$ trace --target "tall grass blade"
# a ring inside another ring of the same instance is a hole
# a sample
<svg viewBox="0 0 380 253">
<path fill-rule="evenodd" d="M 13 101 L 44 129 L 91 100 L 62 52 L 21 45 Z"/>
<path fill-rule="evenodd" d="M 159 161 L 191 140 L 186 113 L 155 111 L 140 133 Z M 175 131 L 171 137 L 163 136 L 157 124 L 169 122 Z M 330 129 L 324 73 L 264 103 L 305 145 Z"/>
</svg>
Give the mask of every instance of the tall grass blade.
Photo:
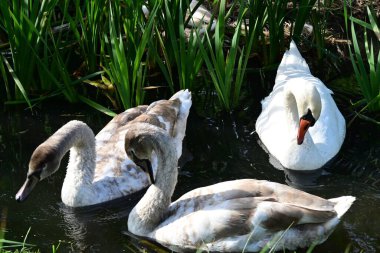
<svg viewBox="0 0 380 253">
<path fill-rule="evenodd" d="M 104 35 L 107 52 L 109 53 L 109 58 L 107 61 L 108 68 L 104 70 L 109 76 L 117 91 L 118 96 L 121 101 L 124 108 L 129 108 L 143 103 L 144 95 L 143 86 L 144 88 L 146 69 L 146 63 L 141 61 L 146 57 L 147 47 L 149 41 L 152 35 L 154 20 L 160 2 L 156 2 L 151 12 L 147 21 L 145 21 L 142 9 L 143 1 L 138 1 L 134 3 L 128 2 L 126 7 L 120 6 L 120 1 L 109 2 L 110 10 L 109 35 Z M 123 13 L 124 11 L 128 11 L 128 13 Z M 131 9 L 133 13 L 129 13 Z"/>
<path fill-rule="evenodd" d="M 112 117 L 116 116 L 117 114 L 105 107 L 99 104 L 94 101 L 83 96 L 79 95 L 79 100 L 87 104 L 97 110 L 103 113 Z"/>
<path fill-rule="evenodd" d="M 362 108 L 361 113 L 365 110 L 372 112 L 380 110 L 380 52 L 375 52 L 374 48 L 378 48 L 380 45 L 380 37 L 374 41 L 369 37 L 368 31 L 373 31 L 376 35 L 379 30 L 376 18 L 373 11 L 370 7 L 367 7 L 367 12 L 369 17 L 370 23 L 359 20 L 348 15 L 346 4 L 344 10 L 346 29 L 348 29 L 348 19 L 350 22 L 352 45 L 349 45 L 349 53 L 356 79 L 360 87 L 367 104 Z M 362 55 L 357 36 L 355 26 L 355 24 L 362 26 L 364 29 L 364 41 L 365 55 Z"/>
<path fill-rule="evenodd" d="M 225 26 L 226 22 L 225 17 L 225 1 L 220 1 L 219 10 L 215 31 L 214 40 L 213 42 L 210 38 L 209 32 L 205 32 L 205 45 L 201 44 L 201 52 L 220 102 L 224 109 L 231 112 L 239 103 L 241 89 L 245 75 L 246 68 L 251 50 L 255 42 L 255 39 L 258 39 L 262 32 L 262 26 L 263 22 L 259 21 L 251 16 L 250 23 L 253 25 L 250 29 L 245 31 L 246 35 L 246 42 L 244 47 L 240 49 L 240 45 L 242 38 L 241 33 L 243 20 L 248 12 L 248 8 L 251 12 L 251 15 L 256 11 L 254 7 L 260 6 L 260 3 L 256 3 L 252 5 L 240 4 L 239 13 L 236 27 L 232 37 L 229 49 L 226 54 L 224 53 L 225 45 L 228 40 L 226 36 Z"/>
<path fill-rule="evenodd" d="M 314 7 L 317 0 L 300 0 L 302 1 L 298 1 L 298 7 L 296 10 L 296 16 L 295 16 L 293 32 L 292 37 L 296 42 L 299 42 L 301 35 L 302 32 L 307 19 L 309 18 L 313 7 Z M 296 6 L 297 2 L 293 0 L 293 5 Z"/>
<path fill-rule="evenodd" d="M 52 34 L 51 23 L 51 18 L 59 0 L 48 1 L 45 0 L 41 1 L 33 1 L 13 2 L 8 6 L 6 1 L 0 1 L 0 11 L 3 17 L 2 21 L 8 35 L 11 52 L 12 60 L 7 66 L 10 73 L 17 88 L 13 91 L 9 91 L 9 95 L 14 93 L 14 99 L 17 100 L 24 98 L 31 107 L 30 100 L 26 94 L 31 90 L 45 92 L 52 89 L 52 84 L 55 84 L 57 88 L 63 91 L 63 93 L 70 102 L 76 102 L 76 92 L 71 84 L 70 75 L 67 70 L 66 63 L 63 59 L 61 53 L 62 44 L 61 33 L 57 36 Z"/>
<path fill-rule="evenodd" d="M 17 87 L 23 96 L 29 107 L 30 108 L 32 107 L 31 103 L 25 90 L 21 82 L 15 72 L 12 68 L 7 59 L 1 54 L 0 55 L 0 56 L 8 69 L 8 71 L 11 75 Z"/>
<path fill-rule="evenodd" d="M 203 59 L 201 56 L 199 45 L 200 35 L 202 27 L 193 27 L 190 31 L 187 29 L 185 24 L 191 22 L 193 24 L 197 23 L 189 16 L 186 20 L 186 12 L 191 13 L 195 13 L 197 6 L 201 6 L 199 2 L 192 10 L 190 7 L 189 1 L 164 1 L 161 7 L 162 13 L 158 18 L 158 23 L 155 29 L 156 33 L 155 36 L 160 46 L 160 48 L 154 52 L 154 57 L 165 77 L 172 92 L 176 89 L 175 84 L 178 79 L 179 89 L 187 89 L 194 90 L 193 83 L 202 65 Z M 177 74 L 175 77 L 172 68 L 175 68 Z M 161 52 L 163 59 L 161 59 L 159 52 Z M 154 47 L 153 42 L 149 45 Z"/>
<path fill-rule="evenodd" d="M 5 89 L 7 100 L 11 100 L 12 98 L 10 87 L 8 80 L 8 77 L 5 68 L 5 64 L 3 60 L 3 56 L 0 51 L 1 56 L 0 57 L 0 72 L 4 83 Z"/>
<path fill-rule="evenodd" d="M 28 236 L 31 229 L 32 228 L 29 228 L 23 242 L 21 242 L 10 240 L 5 239 L 6 220 L 7 218 L 7 208 L 3 208 L 2 210 L 0 224 L 0 252 L 9 252 L 3 249 L 12 248 L 21 248 L 20 252 L 22 252 L 27 248 L 25 247 L 30 247 L 34 246 L 34 245 L 26 243 L 26 240 Z"/>
</svg>

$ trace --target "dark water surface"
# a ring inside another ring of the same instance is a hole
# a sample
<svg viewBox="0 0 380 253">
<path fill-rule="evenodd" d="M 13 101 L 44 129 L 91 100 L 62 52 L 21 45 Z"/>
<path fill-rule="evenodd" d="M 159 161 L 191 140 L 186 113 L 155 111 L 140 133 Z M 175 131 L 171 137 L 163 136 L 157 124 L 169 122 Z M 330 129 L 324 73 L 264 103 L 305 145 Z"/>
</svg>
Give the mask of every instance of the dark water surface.
<svg viewBox="0 0 380 253">
<path fill-rule="evenodd" d="M 127 230 L 127 214 L 140 198 L 142 193 L 105 206 L 75 210 L 65 207 L 60 200 L 60 193 L 67 163 L 67 155 L 61 165 L 61 169 L 52 177 L 38 184 L 27 201 L 20 204 L 15 201 L 15 194 L 24 182 L 26 175 L 28 161 L 33 150 L 57 129 L 71 119 L 83 120 L 97 133 L 111 118 L 91 110 L 57 110 L 53 108 L 48 112 L 35 111 L 33 116 L 29 111 L 9 112 L 1 114 L 0 137 L 0 210 L 7 210 L 6 239 L 19 241 L 23 241 L 29 227 L 32 227 L 26 241 L 36 245 L 44 252 L 51 252 L 51 247 L 61 241 L 59 252 L 137 252 L 140 246 L 150 251 L 158 250 L 157 246 L 122 233 Z M 314 185 L 303 189 L 309 192 L 327 198 L 348 195 L 356 196 L 357 200 L 330 237 L 324 244 L 317 246 L 313 252 L 344 252 L 347 246 L 351 245 L 352 252 L 380 252 L 380 130 L 374 126 L 357 120 L 348 130 L 344 146 L 336 159 L 327 166 L 328 173 L 324 170 Z M 259 146 L 257 134 L 253 132 L 257 113 L 248 114 L 236 120 L 229 116 L 216 120 L 198 117 L 192 112 L 189 118 L 181 171 L 174 199 L 191 189 L 231 179 L 246 178 L 263 179 L 295 185 L 294 175 L 285 176 L 284 171 L 276 169 L 269 161 L 269 155 Z"/>
</svg>

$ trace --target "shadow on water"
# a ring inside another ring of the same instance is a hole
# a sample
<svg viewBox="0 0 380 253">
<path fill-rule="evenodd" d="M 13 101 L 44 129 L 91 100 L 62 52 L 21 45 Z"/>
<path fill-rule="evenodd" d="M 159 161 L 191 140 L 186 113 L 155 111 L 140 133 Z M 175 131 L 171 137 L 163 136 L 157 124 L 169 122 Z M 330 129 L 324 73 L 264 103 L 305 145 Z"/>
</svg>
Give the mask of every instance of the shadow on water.
<svg viewBox="0 0 380 253">
<path fill-rule="evenodd" d="M 299 175 L 291 171 L 276 169 L 270 157 L 258 143 L 258 135 L 253 131 L 257 112 L 249 109 L 240 115 L 228 115 L 215 119 L 198 117 L 192 112 L 189 117 L 178 183 L 173 199 L 192 189 L 223 181 L 242 178 L 251 178 L 262 179 L 289 184 L 325 198 L 331 198 L 343 195 L 355 195 L 357 200 L 327 241 L 315 248 L 313 252 L 343 252 L 350 243 L 354 252 L 380 252 L 380 220 L 378 216 L 380 201 L 380 146 L 379 129 L 365 123 L 360 122 L 348 129 L 346 139 L 342 149 L 333 161 L 316 175 Z M 149 252 L 166 251 L 154 243 L 124 234 L 127 229 L 127 215 L 142 193 L 104 205 L 80 209 L 74 209 L 64 206 L 60 199 L 60 193 L 67 163 L 67 155 L 61 165 L 61 169 L 52 177 L 38 184 L 28 200 L 21 204 L 16 203 L 14 196 L 25 179 L 28 161 L 34 148 L 66 122 L 72 119 L 78 119 L 87 123 L 96 133 L 111 119 L 96 112 L 70 108 L 60 111 L 52 107 L 50 111 L 45 112 L 37 111 L 33 116 L 28 112 L 12 112 L 1 115 L 0 138 L 0 210 L 6 206 L 8 210 L 6 239 L 22 241 L 29 227 L 32 227 L 27 242 L 38 245 L 42 252 L 50 252 L 52 245 L 61 241 L 60 252 L 141 252 L 142 248 Z M 305 177 L 309 180 L 306 184 L 313 187 L 305 187 Z"/>
</svg>

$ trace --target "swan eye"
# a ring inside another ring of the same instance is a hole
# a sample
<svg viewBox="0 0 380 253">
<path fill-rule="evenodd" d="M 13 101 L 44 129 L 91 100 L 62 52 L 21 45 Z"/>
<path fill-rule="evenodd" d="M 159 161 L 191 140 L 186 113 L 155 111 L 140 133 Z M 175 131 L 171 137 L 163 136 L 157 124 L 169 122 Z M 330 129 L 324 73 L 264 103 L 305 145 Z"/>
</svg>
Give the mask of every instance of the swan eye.
<svg viewBox="0 0 380 253">
<path fill-rule="evenodd" d="M 305 120 L 309 122 L 310 124 L 310 126 L 314 126 L 314 125 L 316 121 L 310 109 L 308 109 L 307 113 L 303 115 L 300 119 L 301 120 Z M 307 128 L 304 129 L 307 130 Z"/>
<path fill-rule="evenodd" d="M 41 169 L 45 167 L 44 165 L 42 168 L 35 170 L 32 172 L 27 174 L 27 178 L 30 178 L 35 177 L 39 179 L 41 178 L 41 174 L 43 169 Z"/>
<path fill-rule="evenodd" d="M 135 153 L 134 150 L 131 149 L 127 151 L 127 154 L 130 159 L 135 160 L 133 159 L 137 158 Z"/>
</svg>

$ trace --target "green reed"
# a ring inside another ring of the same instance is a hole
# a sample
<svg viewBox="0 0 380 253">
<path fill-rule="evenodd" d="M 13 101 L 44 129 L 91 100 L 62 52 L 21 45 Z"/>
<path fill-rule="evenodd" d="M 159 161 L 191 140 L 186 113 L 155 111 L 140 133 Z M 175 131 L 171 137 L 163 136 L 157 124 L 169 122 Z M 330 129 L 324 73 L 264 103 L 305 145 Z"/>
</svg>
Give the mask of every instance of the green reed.
<svg viewBox="0 0 380 253">
<path fill-rule="evenodd" d="M 288 1 L 251 0 L 251 1 L 240 3 L 237 20 L 237 24 L 235 28 L 231 39 L 229 39 L 225 28 L 226 24 L 225 9 L 225 1 L 220 1 L 219 6 L 219 13 L 214 35 L 207 31 L 205 38 L 205 47 L 201 46 L 201 50 L 204 61 L 211 79 L 213 83 L 220 102 L 227 111 L 230 111 L 238 105 L 249 57 L 253 54 L 261 55 L 261 60 L 260 65 L 265 68 L 271 67 L 278 64 L 285 49 L 285 21 L 292 22 L 292 36 L 296 39 L 300 38 L 305 23 L 309 17 L 316 0 L 305 0 L 297 2 L 293 1 L 293 8 L 287 9 Z M 248 24 L 244 23 L 248 19 Z"/>
<path fill-rule="evenodd" d="M 15 86 L 11 87 L 7 84 L 7 97 L 18 99 L 24 98 L 27 101 L 29 101 L 27 94 L 23 86 L 24 83 L 28 83 L 31 88 L 36 89 L 38 88 L 34 75 L 36 68 L 35 64 L 36 52 L 43 47 L 41 37 L 46 30 L 46 21 L 47 17 L 52 10 L 52 5 L 49 5 L 47 1 L 43 1 L 41 5 L 36 1 L 34 3 L 28 2 L 12 3 L 12 4 L 7 1 L 0 1 L 0 22 L 7 34 L 9 45 L 9 51 L 11 54 L 11 62 L 2 55 L 2 62 L 5 63 L 7 69 L 14 81 Z M 3 80 L 7 83 L 7 80 Z"/>
<path fill-rule="evenodd" d="M 85 68 L 88 73 L 92 73 L 98 71 L 100 67 L 102 59 L 101 56 L 103 53 L 104 45 L 103 34 L 108 27 L 106 25 L 109 20 L 107 20 L 108 10 L 106 5 L 107 1 L 84 1 L 74 0 L 75 10 L 75 15 L 72 17 L 69 6 L 74 2 L 70 1 L 65 1 L 64 14 L 70 25 L 70 29 L 79 45 L 83 59 Z"/>
<path fill-rule="evenodd" d="M 142 7 L 146 1 L 123 2 L 122 6 L 120 0 L 109 2 L 110 19 L 109 24 L 109 29 L 110 33 L 104 35 L 107 56 L 109 59 L 106 63 L 106 72 L 109 76 L 117 91 L 118 96 L 121 101 L 124 108 L 129 108 L 143 103 L 144 93 L 143 89 L 145 82 L 147 66 L 144 58 L 148 43 L 152 36 L 154 20 L 159 5 L 159 1 L 156 2 L 147 20 L 145 18 Z"/>
<path fill-rule="evenodd" d="M 202 29 L 202 24 L 190 28 L 186 28 L 191 20 L 192 23 L 204 23 L 201 21 L 195 21 L 192 16 L 203 1 L 201 1 L 191 9 L 188 1 L 176 0 L 171 1 L 165 0 L 161 6 L 160 13 L 157 17 L 158 21 L 155 30 L 156 42 L 159 46 L 155 47 L 155 40 L 150 43 L 151 48 L 158 48 L 153 50 L 155 60 L 160 68 L 167 81 L 173 93 L 177 86 L 180 89 L 188 89 L 193 90 L 193 84 L 202 66 L 203 60 L 200 50 L 201 39 L 199 34 Z M 176 71 L 177 77 L 173 72 L 173 67 Z M 186 13 L 189 13 L 189 17 L 186 20 Z M 174 84 L 178 82 L 178 86 Z"/>
<path fill-rule="evenodd" d="M 228 39 L 225 30 L 227 20 L 226 16 L 226 4 L 225 0 L 219 2 L 219 10 L 213 41 L 209 31 L 205 31 L 205 45 L 200 43 L 201 52 L 205 62 L 209 74 L 213 83 L 221 105 L 228 111 L 230 111 L 236 106 L 239 99 L 242 80 L 242 66 L 244 55 L 247 50 L 240 49 L 239 47 L 242 20 L 245 12 L 244 3 L 240 7 L 239 16 L 236 28 L 232 37 L 229 49 L 226 53 L 224 52 L 225 48 L 225 44 Z M 237 69 L 236 73 L 236 82 L 234 82 L 235 73 L 235 69 Z"/>
<path fill-rule="evenodd" d="M 264 65 L 270 65 L 278 62 L 279 57 L 281 52 L 284 48 L 284 25 L 286 14 L 286 9 L 287 1 L 277 1 L 265 0 L 265 4 L 266 6 L 264 14 L 264 19 L 263 24 L 267 25 L 268 29 L 269 37 L 269 45 L 263 47 Z"/>
<path fill-rule="evenodd" d="M 149 77 L 158 69 L 172 92 L 178 89 L 203 89 L 202 85 L 193 85 L 201 72 L 206 83 L 211 82 L 221 104 L 228 112 L 238 106 L 246 76 L 248 62 L 252 55 L 260 55 L 258 65 L 264 68 L 276 67 L 285 48 L 284 23 L 292 22 L 292 34 L 295 39 L 299 38 L 316 0 L 293 1 L 293 8 L 287 8 L 288 1 L 255 0 L 235 2 L 227 9 L 225 0 L 215 3 L 219 11 L 215 18 L 212 14 L 210 24 L 196 26 L 194 14 L 203 1 L 190 8 L 190 1 L 173 0 L 153 1 L 99 1 L 59 0 L 47 1 L 26 0 L 19 3 L 8 1 L 0 1 L 0 30 L 6 32 L 9 42 L 0 46 L 0 71 L 4 85 L 2 89 L 9 104 L 27 100 L 29 106 L 41 100 L 62 94 L 70 102 L 83 102 L 110 115 L 114 114 L 98 94 L 105 94 L 114 109 L 127 108 L 144 103 L 144 89 L 152 81 Z M 238 20 L 235 27 L 231 27 L 228 17 Z M 141 10 L 145 4 L 149 14 Z M 94 96 L 94 85 L 98 93 Z"/>
<path fill-rule="evenodd" d="M 10 47 L 8 51 L 11 56 L 9 60 L 4 53 L 2 56 L 2 61 L 5 65 L 8 72 L 14 81 L 15 87 L 11 87 L 4 74 L 3 80 L 7 86 L 7 98 L 16 100 L 25 99 L 31 108 L 31 101 L 27 92 L 33 91 L 37 95 L 48 92 L 53 92 L 63 93 L 70 102 L 75 102 L 76 94 L 69 81 L 65 65 L 59 51 L 59 46 L 61 46 L 60 34 L 53 34 L 51 27 L 51 22 L 58 0 L 55 1 L 24 1 L 19 3 L 15 2 L 9 3 L 5 1 L 0 2 L 1 23 L 7 33 Z M 62 80 L 57 79 L 57 75 L 66 78 Z"/>
<path fill-rule="evenodd" d="M 380 35 L 379 22 L 372 7 L 367 6 L 367 11 L 369 23 L 358 19 L 349 14 L 345 4 L 344 9 L 344 13 L 347 32 L 348 30 L 348 20 L 351 20 L 350 24 L 352 45 L 349 46 L 350 59 L 354 70 L 356 80 L 360 87 L 364 98 L 354 104 L 355 107 L 360 106 L 361 108 L 359 115 L 366 110 L 370 112 L 380 111 L 380 55 L 379 51 L 376 52 L 375 48 L 379 48 L 380 44 Z M 364 43 L 365 55 L 362 55 L 356 30 L 355 24 L 361 26 L 364 30 Z M 369 32 L 373 32 L 375 36 L 370 36 Z M 380 122 L 376 123 L 380 124 Z"/>
<path fill-rule="evenodd" d="M 293 12 L 293 16 L 292 21 L 294 22 L 293 26 L 293 30 L 292 37 L 295 41 L 299 41 L 301 39 L 301 35 L 304 28 L 304 26 L 309 17 L 312 12 L 312 10 L 317 1 L 317 0 L 300 0 L 300 1 L 293 1 L 293 4 L 294 8 L 292 12 Z M 318 4 L 318 8 L 319 7 L 320 1 L 318 0 Z M 315 11 L 319 13 L 319 9 Z M 298 2 L 298 8 L 295 6 L 297 6 L 297 2 Z"/>
<path fill-rule="evenodd" d="M 30 230 L 30 228 L 29 228 L 23 242 L 8 240 L 4 238 L 4 235 L 0 235 L 0 253 L 13 253 L 11 252 L 18 253 L 25 253 L 32 252 L 30 247 L 34 247 L 34 245 L 26 243 L 26 240 L 29 234 Z"/>
</svg>

